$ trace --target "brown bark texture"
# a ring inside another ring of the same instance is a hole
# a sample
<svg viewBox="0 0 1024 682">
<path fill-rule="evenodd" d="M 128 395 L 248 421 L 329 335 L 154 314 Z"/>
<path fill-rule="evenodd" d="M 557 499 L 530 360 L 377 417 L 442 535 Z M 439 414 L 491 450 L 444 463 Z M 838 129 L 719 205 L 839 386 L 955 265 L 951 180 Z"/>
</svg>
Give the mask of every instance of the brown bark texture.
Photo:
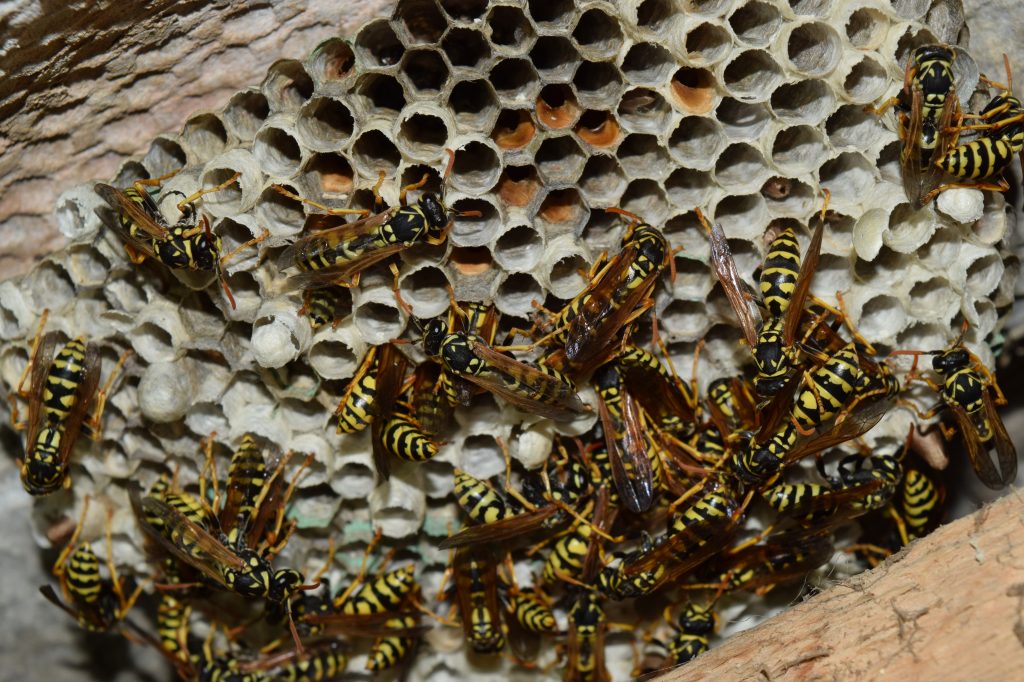
<svg viewBox="0 0 1024 682">
<path fill-rule="evenodd" d="M 735 636 L 703 656 L 658 678 L 664 682 L 681 682 L 694 680 L 789 682 L 819 680 L 890 680 L 995 681 L 1024 679 L 1024 496 L 1016 489 L 1007 496 L 919 540 L 874 569 L 840 583 L 748 631 Z"/>
<path fill-rule="evenodd" d="M 281 58 L 304 58 L 318 43 L 331 36 L 346 35 L 370 18 L 390 12 L 392 0 L 275 0 L 271 2 L 243 0 L 198 1 L 188 0 L 84 0 L 66 2 L 0 1 L 0 281 L 27 270 L 37 258 L 64 245 L 52 212 L 59 193 L 75 183 L 110 178 L 125 159 L 144 154 L 152 139 L 160 133 L 176 132 L 193 112 L 221 108 L 235 91 L 258 83 L 269 65 Z"/>
</svg>

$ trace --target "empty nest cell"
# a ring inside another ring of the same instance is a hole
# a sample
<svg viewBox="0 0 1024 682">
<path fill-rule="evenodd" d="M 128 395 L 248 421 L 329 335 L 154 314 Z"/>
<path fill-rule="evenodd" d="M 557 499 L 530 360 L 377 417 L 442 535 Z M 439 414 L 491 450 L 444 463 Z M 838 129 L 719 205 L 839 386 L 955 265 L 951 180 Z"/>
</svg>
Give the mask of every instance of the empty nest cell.
<svg viewBox="0 0 1024 682">
<path fill-rule="evenodd" d="M 414 97 L 435 99 L 450 79 L 449 69 L 441 55 L 432 49 L 416 49 L 408 51 L 403 58 L 399 70 L 401 79 L 406 85 L 406 91 Z"/>
<path fill-rule="evenodd" d="M 751 46 L 762 47 L 768 44 L 772 37 L 776 35 L 782 24 L 782 18 L 778 9 L 775 5 L 759 0 L 752 0 L 737 7 L 729 17 L 728 22 L 738 40 Z"/>
<path fill-rule="evenodd" d="M 295 60 L 280 60 L 271 66 L 261 88 L 272 112 L 280 112 L 295 113 L 312 95 L 314 91 L 314 85 L 312 80 L 301 63 Z"/>
<path fill-rule="evenodd" d="M 407 44 L 435 44 L 441 37 L 448 27 L 448 23 L 442 14 L 434 0 L 407 0 L 398 4 L 395 10 L 393 26 L 398 29 L 399 37 Z"/>
<path fill-rule="evenodd" d="M 493 88 L 485 79 L 459 81 L 455 84 L 448 96 L 448 110 L 454 115 L 456 126 L 462 131 L 467 132 L 475 130 L 487 130 L 493 125 L 499 111 L 499 105 Z"/>
<path fill-rule="evenodd" d="M 333 98 L 315 97 L 304 106 L 297 121 L 297 132 L 304 144 L 313 150 L 327 152 L 336 151 L 344 147 L 355 130 L 355 121 L 353 115 L 346 102 Z"/>
<path fill-rule="evenodd" d="M 508 53 L 521 53 L 527 51 L 536 37 L 536 33 L 530 21 L 519 8 L 506 6 L 498 6 L 492 8 L 488 16 L 487 25 L 491 42 L 499 52 Z"/>
<path fill-rule="evenodd" d="M 461 28 L 454 28 L 446 34 L 441 46 L 452 67 L 477 71 L 485 68 L 491 57 L 491 52 L 484 36 L 479 31 Z"/>
<path fill-rule="evenodd" d="M 622 45 L 623 37 L 619 23 L 600 8 L 591 8 L 582 14 L 572 32 L 572 38 L 578 48 L 586 59 L 598 60 L 609 58 L 617 55 Z"/>
<path fill-rule="evenodd" d="M 354 53 L 358 63 L 364 68 L 381 67 L 391 67 L 399 63 L 404 53 L 404 48 L 391 26 L 389 21 L 382 19 L 365 24 L 357 34 L 353 45 Z"/>
</svg>

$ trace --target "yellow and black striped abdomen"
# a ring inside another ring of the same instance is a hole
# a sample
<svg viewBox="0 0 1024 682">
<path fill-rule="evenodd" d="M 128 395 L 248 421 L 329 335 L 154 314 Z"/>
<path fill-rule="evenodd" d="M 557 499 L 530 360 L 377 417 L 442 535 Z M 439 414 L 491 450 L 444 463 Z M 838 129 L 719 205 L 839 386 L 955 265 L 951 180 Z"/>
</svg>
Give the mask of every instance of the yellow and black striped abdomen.
<svg viewBox="0 0 1024 682">
<path fill-rule="evenodd" d="M 793 229 L 785 228 L 771 242 L 760 274 L 759 283 L 762 300 L 767 308 L 771 317 L 779 317 L 786 311 L 795 288 L 801 261 L 800 247 Z"/>
<path fill-rule="evenodd" d="M 385 424 L 380 437 L 385 450 L 395 456 L 406 461 L 420 462 L 430 460 L 438 453 L 437 445 L 420 428 L 411 418 L 402 413 L 395 413 Z"/>
<path fill-rule="evenodd" d="M 821 366 L 805 375 L 805 385 L 798 394 L 792 412 L 793 418 L 805 429 L 812 429 L 837 414 L 855 393 L 855 388 L 862 377 L 857 354 L 852 342 L 836 352 Z"/>
<path fill-rule="evenodd" d="M 935 162 L 947 174 L 964 179 L 980 179 L 992 177 L 1004 171 L 1012 162 L 1015 151 L 1011 138 L 999 137 L 995 138 L 980 137 L 952 149 Z"/>
<path fill-rule="evenodd" d="M 581 570 L 589 548 L 589 541 L 591 534 L 591 526 L 581 523 L 572 531 L 563 536 L 554 544 L 543 569 L 543 579 L 550 583 L 558 581 L 561 576 L 578 577 Z"/>
<path fill-rule="evenodd" d="M 342 612 L 348 615 L 366 615 L 395 610 L 414 587 L 414 565 L 410 564 L 404 567 L 390 571 L 380 576 L 373 581 L 362 585 L 356 593 L 349 596 L 341 606 Z"/>
<path fill-rule="evenodd" d="M 415 643 L 415 638 L 395 636 L 379 638 L 375 641 L 367 660 L 366 669 L 374 672 L 392 669 L 404 658 Z M 407 615 L 386 620 L 385 627 L 400 629 L 405 628 L 414 628 L 417 623 L 415 617 Z"/>
<path fill-rule="evenodd" d="M 189 619 L 191 612 L 191 607 L 164 591 L 157 609 L 157 632 L 163 649 L 173 658 L 186 661 L 190 658 L 187 646 Z"/>
<path fill-rule="evenodd" d="M 88 605 L 96 604 L 100 597 L 103 587 L 103 582 L 100 574 L 98 557 L 96 556 L 89 543 L 85 542 L 79 545 L 71 555 L 67 565 L 66 573 L 68 590 L 72 598 L 77 604 Z"/>
<path fill-rule="evenodd" d="M 51 423 L 63 421 L 75 406 L 77 389 L 84 378 L 86 347 L 83 337 L 78 337 L 68 342 L 55 357 L 47 375 L 43 391 L 42 407 L 46 419 Z"/>
<path fill-rule="evenodd" d="M 940 512 L 941 494 L 939 489 L 932 480 L 917 469 L 912 468 L 907 471 L 902 484 L 899 504 L 900 508 L 900 513 L 904 521 L 909 539 L 921 537 L 935 520 Z"/>
<path fill-rule="evenodd" d="M 454 491 L 457 502 L 462 509 L 475 523 L 482 524 L 492 523 L 513 516 L 511 512 L 503 499 L 491 486 L 460 469 L 456 468 L 454 472 Z"/>
<path fill-rule="evenodd" d="M 255 514 L 255 504 L 267 480 L 267 471 L 262 451 L 251 435 L 246 434 L 237 450 L 233 454 L 229 467 L 227 487 L 229 496 L 238 500 L 238 522 L 235 526 L 242 526 Z"/>
<path fill-rule="evenodd" d="M 555 617 L 550 608 L 536 598 L 526 594 L 517 594 L 509 598 L 508 610 L 522 627 L 530 632 L 541 633 L 554 631 L 556 625 Z"/>
<path fill-rule="evenodd" d="M 376 382 L 375 373 L 378 365 L 375 360 L 368 371 L 354 378 L 347 397 L 340 406 L 338 414 L 338 431 L 350 434 L 363 430 L 372 422 L 374 405 L 376 397 Z"/>
<path fill-rule="evenodd" d="M 334 679 L 344 671 L 347 661 L 346 657 L 338 647 L 333 645 L 327 648 L 309 653 L 281 667 L 271 670 L 268 677 L 259 677 L 258 680 L 269 679 L 281 682 L 323 682 Z M 231 677 L 225 682 L 234 682 L 235 678 Z"/>
</svg>

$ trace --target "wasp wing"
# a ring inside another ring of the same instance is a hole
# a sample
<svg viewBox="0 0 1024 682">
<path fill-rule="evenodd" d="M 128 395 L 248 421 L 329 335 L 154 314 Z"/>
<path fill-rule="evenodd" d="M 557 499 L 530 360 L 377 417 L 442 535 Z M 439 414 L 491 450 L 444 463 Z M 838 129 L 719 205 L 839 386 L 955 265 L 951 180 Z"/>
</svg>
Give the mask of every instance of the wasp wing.
<svg viewBox="0 0 1024 682">
<path fill-rule="evenodd" d="M 31 361 L 32 367 L 28 405 L 28 426 L 25 450 L 27 457 L 35 446 L 43 415 L 43 398 L 46 380 L 53 358 L 57 336 L 56 332 L 50 332 L 43 337 Z"/>
<path fill-rule="evenodd" d="M 437 546 L 441 549 L 446 549 L 460 547 L 472 544 L 478 545 L 505 542 L 532 532 L 543 526 L 560 509 L 555 504 L 535 510 L 516 515 L 490 523 L 470 526 L 463 529 L 456 534 L 443 539 Z"/>
<path fill-rule="evenodd" d="M 599 396 L 599 411 L 605 436 L 615 486 L 621 498 L 628 508 L 635 513 L 641 513 L 650 508 L 654 501 L 653 472 L 648 453 L 649 445 L 644 433 L 641 415 L 636 401 L 628 391 L 621 390 L 622 415 L 617 418 Z"/>
<path fill-rule="evenodd" d="M 983 398 L 986 416 L 993 434 L 993 438 L 1000 470 L 1000 488 L 1013 483 L 1016 478 L 1018 458 L 1012 439 L 1008 435 L 1004 424 L 996 409 L 990 390 L 985 390 Z"/>
<path fill-rule="evenodd" d="M 757 342 L 757 330 L 759 325 L 752 310 L 749 298 L 745 293 L 745 286 L 739 274 L 724 232 L 720 223 L 714 223 L 709 226 L 710 254 L 711 265 L 739 322 L 749 347 L 753 348 Z"/>
<path fill-rule="evenodd" d="M 379 348 L 378 371 L 376 379 L 374 419 L 371 425 L 372 447 L 374 460 L 378 475 L 383 480 L 387 481 L 390 475 L 389 457 L 383 441 L 383 432 L 389 417 L 393 413 L 404 383 L 407 361 L 404 355 L 395 348 L 393 344 L 388 343 Z"/>
<path fill-rule="evenodd" d="M 807 250 L 802 260 L 795 287 L 787 310 L 783 328 L 783 341 L 785 347 L 791 347 L 796 337 L 804 311 L 804 304 L 809 292 L 811 281 L 818 265 L 825 221 L 823 219 L 818 221 Z"/>
<path fill-rule="evenodd" d="M 135 201 L 123 191 L 106 184 L 98 183 L 93 188 L 109 206 L 126 219 L 155 239 L 162 240 L 169 238 L 170 234 L 166 228 L 158 223 L 159 210 L 147 193 L 140 193 L 141 203 Z M 115 216 L 113 222 L 104 218 L 105 222 L 125 239 L 151 252 L 152 248 L 137 238 L 132 237 L 125 225 Z"/>
<path fill-rule="evenodd" d="M 553 375 L 509 357 L 470 337 L 469 342 L 473 353 L 487 365 L 487 370 L 481 374 L 458 374 L 470 381 L 500 396 L 520 409 L 559 421 L 569 421 L 590 410 L 576 394 L 575 387 Z"/>
</svg>

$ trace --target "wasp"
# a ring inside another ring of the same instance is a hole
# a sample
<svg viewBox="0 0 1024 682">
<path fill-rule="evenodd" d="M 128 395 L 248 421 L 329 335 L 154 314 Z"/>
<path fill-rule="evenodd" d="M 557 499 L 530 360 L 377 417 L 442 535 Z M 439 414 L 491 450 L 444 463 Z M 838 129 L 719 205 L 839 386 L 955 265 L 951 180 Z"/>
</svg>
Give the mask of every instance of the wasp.
<svg viewBox="0 0 1024 682">
<path fill-rule="evenodd" d="M 349 288 L 357 285 L 364 270 L 417 243 L 443 245 L 452 222 L 452 212 L 437 195 L 427 192 L 413 205 L 406 205 L 407 192 L 421 189 L 427 182 L 430 174 L 425 174 L 422 179 L 401 189 L 398 207 L 368 215 L 365 210 L 333 208 L 299 196 L 278 185 L 273 186 L 280 194 L 326 212 L 307 217 L 306 227 L 310 234 L 301 237 L 284 251 L 277 262 L 280 270 L 295 269 L 299 271 L 288 278 L 296 286 L 306 289 L 337 285 Z M 337 224 L 345 215 L 355 213 L 364 216 L 354 222 Z M 454 163 L 454 153 L 449 150 L 450 159 L 443 178 L 447 178 Z M 379 187 L 384 179 L 383 173 L 373 193 L 380 204 Z"/>
<path fill-rule="evenodd" d="M 655 544 L 649 535 L 644 532 L 638 549 L 619 557 L 618 563 L 604 566 L 598 576 L 598 589 L 607 597 L 614 600 L 620 600 L 639 597 L 650 593 L 660 585 L 666 570 L 664 565 L 659 565 L 651 569 L 639 572 L 633 575 L 627 575 L 623 568 L 627 565 L 636 561 L 645 554 L 654 550 Z"/>
<path fill-rule="evenodd" d="M 498 586 L 497 566 L 492 556 L 485 550 L 460 547 L 454 552 L 453 567 L 459 612 L 465 637 L 473 651 L 480 654 L 497 654 L 505 647 L 505 635 L 502 623 Z"/>
<path fill-rule="evenodd" d="M 606 209 L 630 217 L 633 221 L 626 231 L 620 252 L 603 265 L 598 261 L 590 275 L 590 284 L 555 315 L 552 321 L 553 330 L 534 345 L 556 345 L 561 346 L 545 360 L 545 364 L 575 376 L 583 376 L 610 359 L 617 350 L 616 337 L 620 331 L 647 311 L 653 303 L 651 296 L 660 275 L 670 263 L 672 251 L 660 230 L 643 222 L 640 218 L 620 209 Z"/>
<path fill-rule="evenodd" d="M 378 475 L 386 481 L 390 474 L 389 453 L 400 454 L 406 452 L 395 447 L 397 441 L 394 437 L 394 424 L 387 435 L 387 426 L 391 421 L 405 381 L 407 362 L 404 355 L 395 348 L 393 344 L 370 347 L 343 394 L 335 413 L 338 419 L 338 432 L 355 433 L 373 425 L 371 439 L 375 464 Z M 385 443 L 386 435 L 389 439 L 390 449 Z"/>
<path fill-rule="evenodd" d="M 642 513 L 651 507 L 655 498 L 655 468 L 652 464 L 652 459 L 660 461 L 652 444 L 646 436 L 639 404 L 631 392 L 624 390 L 622 377 L 615 363 L 602 366 L 593 376 L 594 385 L 599 397 L 599 408 L 613 479 L 620 498 L 628 509 L 636 513 Z"/>
<path fill-rule="evenodd" d="M 619 570 L 627 577 L 634 577 L 646 574 L 654 576 L 654 584 L 650 586 L 649 591 L 692 571 L 716 553 L 726 543 L 736 530 L 743 511 L 749 502 L 750 496 L 741 501 L 724 476 L 714 473 L 692 490 L 701 494 L 683 512 L 675 515 L 665 532 L 647 551 L 641 551 L 632 558 L 623 562 Z"/>
<path fill-rule="evenodd" d="M 174 176 L 176 172 L 158 178 L 136 181 L 131 187 L 121 190 L 105 184 L 98 184 L 93 188 L 116 213 L 114 220 L 100 214 L 106 223 L 124 240 L 126 252 L 133 263 L 140 265 L 147 257 L 158 261 L 172 269 L 183 269 L 216 273 L 232 308 L 237 307 L 224 272 L 224 263 L 244 249 L 265 239 L 270 234 L 266 229 L 261 236 L 246 242 L 230 253 L 222 255 L 223 247 L 220 237 L 212 233 L 208 216 L 196 212 L 195 203 L 202 196 L 223 190 L 238 180 L 242 173 L 236 173 L 228 180 L 214 187 L 201 189 L 177 203 L 177 208 L 181 215 L 176 224 L 170 225 L 158 207 L 150 188 L 157 188 L 164 180 Z"/>
<path fill-rule="evenodd" d="M 520 589 L 516 577 L 515 568 L 510 555 L 506 554 L 505 561 L 505 576 L 499 575 L 499 595 L 505 608 L 505 624 L 510 645 L 517 658 L 522 661 L 531 661 L 535 659 L 539 651 L 542 635 L 554 632 L 557 625 L 550 603 L 546 595 L 535 586 L 530 592 Z"/>
<path fill-rule="evenodd" d="M 342 312 L 342 292 L 336 287 L 323 287 L 325 288 L 311 289 L 306 291 L 303 298 L 303 304 L 298 314 L 308 316 L 312 330 L 316 330 L 330 323 L 335 330 L 344 318 Z"/>
<path fill-rule="evenodd" d="M 80 336 L 68 341 L 55 355 L 57 332 L 43 333 L 49 310 L 45 309 L 41 317 L 37 334 L 33 342 L 31 357 L 22 374 L 16 391 L 9 398 L 12 405 L 12 422 L 16 430 L 27 430 L 25 459 L 19 461 L 20 478 L 26 491 L 33 495 L 46 495 L 72 485 L 68 470 L 71 454 L 80 432 L 84 432 L 95 441 L 101 439 L 101 421 L 108 394 L 131 352 L 122 354 L 103 388 L 98 391 L 101 368 L 99 347 Z M 19 424 L 17 404 L 18 396 L 28 401 L 28 420 Z M 30 374 L 31 379 L 28 391 L 24 391 L 24 385 Z"/>
<path fill-rule="evenodd" d="M 141 586 L 132 587 L 135 582 L 129 578 L 119 577 L 113 561 L 110 524 L 112 512 L 108 510 L 105 533 L 107 548 L 107 563 L 108 577 L 101 576 L 99 559 L 88 542 L 77 543 L 89 509 L 89 496 L 84 499 L 80 519 L 67 545 L 62 551 L 54 564 L 53 571 L 68 604 L 61 601 L 49 585 L 40 588 L 41 594 L 76 620 L 83 629 L 94 632 L 107 632 L 120 623 L 141 594 Z"/>
<path fill-rule="evenodd" d="M 249 675 L 254 680 L 271 680 L 283 682 L 324 682 L 335 679 L 345 671 L 347 658 L 342 649 L 341 643 L 336 641 L 326 641 L 304 651 L 291 650 L 265 655 L 251 662 L 239 663 L 233 666 L 237 671 L 236 675 Z M 235 678 L 225 679 L 234 682 Z"/>
<path fill-rule="evenodd" d="M 307 457 L 286 485 L 284 478 L 284 469 L 293 456 L 291 451 L 276 457 L 269 468 L 262 448 L 251 434 L 245 434 L 231 457 L 225 488 L 224 500 L 221 504 L 213 451 L 213 440 L 216 434 L 212 434 L 205 444 L 207 464 L 213 483 L 213 506 L 216 511 L 217 527 L 225 536 L 227 545 L 232 548 L 261 547 L 266 555 L 276 554 L 284 547 L 294 529 L 294 522 L 284 523 L 286 509 L 301 476 L 314 460 L 311 455 Z M 205 488 L 201 485 L 201 490 L 205 497 Z"/>
<path fill-rule="evenodd" d="M 916 374 L 916 358 L 922 355 L 933 355 L 932 368 L 943 382 L 939 384 L 925 377 L 924 381 L 940 395 L 941 402 L 925 413 L 918 415 L 923 419 L 932 418 L 944 408 L 949 411 L 960 434 L 973 469 L 981 482 L 992 489 L 1000 489 L 1013 482 L 1017 472 L 1017 457 L 1015 448 L 997 411 L 996 406 L 1006 404 L 1006 400 L 990 371 L 962 343 L 967 328 L 966 322 L 960 335 L 950 347 L 939 351 L 893 351 L 892 355 L 911 354 L 915 356 L 915 363 L 910 372 L 911 377 Z M 943 428 L 943 434 L 948 439 L 952 438 L 954 430 Z M 998 470 L 988 452 L 995 449 Z"/>
<path fill-rule="evenodd" d="M 693 433 L 697 414 L 698 400 L 690 384 L 682 380 L 663 365 L 654 354 L 636 345 L 626 345 L 615 358 L 626 386 L 643 408 L 658 425 L 660 430 L 675 434 L 680 434 L 684 437 Z M 667 352 L 662 347 L 663 355 L 668 358 Z"/>
<path fill-rule="evenodd" d="M 719 432 L 718 438 L 724 432 L 728 433 L 747 428 L 753 428 L 757 425 L 756 404 L 749 384 L 740 377 L 719 378 L 707 386 L 707 396 L 713 421 Z"/>
<path fill-rule="evenodd" d="M 757 372 L 753 387 L 759 396 L 768 397 L 778 394 L 786 383 L 796 360 L 796 349 L 794 345 L 804 312 L 804 305 L 819 258 L 828 201 L 827 191 L 824 205 L 807 250 L 802 259 L 794 231 L 790 228 L 783 229 L 771 242 L 760 277 L 761 303 L 766 311 L 759 325 L 748 303 L 748 295 L 733 258 L 724 231 L 719 223 L 709 224 L 698 209 L 697 215 L 710 237 L 711 263 L 740 325 L 752 353 Z"/>
<path fill-rule="evenodd" d="M 891 512 L 895 518 L 902 522 L 897 524 L 903 545 L 928 533 L 941 521 L 945 490 L 935 479 L 917 467 L 908 467 L 897 491 L 895 502 Z"/>
<path fill-rule="evenodd" d="M 587 500 L 586 506 L 576 516 L 576 522 L 555 541 L 543 567 L 542 577 L 545 582 L 552 583 L 557 581 L 589 586 L 592 579 L 596 579 L 601 548 L 598 538 L 609 538 L 605 530 L 613 525 L 617 511 L 610 504 L 610 491 L 607 485 L 601 484 L 594 496 Z"/>
<path fill-rule="evenodd" d="M 978 189 L 997 191 L 1006 191 L 1009 187 L 1003 175 L 1012 162 L 1015 155 L 1024 160 L 1024 107 L 1012 91 L 1012 79 L 1008 59 L 1004 56 L 1007 78 L 1007 85 L 986 81 L 1001 91 L 978 114 L 969 116 L 982 122 L 964 126 L 959 124 L 953 127 L 952 139 L 941 147 L 932 162 L 934 167 L 959 181 L 936 187 L 926 194 L 921 203 L 926 203 L 939 193 L 952 187 L 972 187 Z M 980 136 L 958 145 L 958 133 L 965 130 L 981 130 Z M 998 176 L 999 182 L 983 182 Z"/>
<path fill-rule="evenodd" d="M 708 650 L 710 637 L 716 631 L 717 617 L 712 604 L 705 607 L 690 601 L 679 614 L 674 623 L 670 617 L 671 606 L 665 607 L 664 618 L 671 625 L 672 635 L 668 643 L 658 642 L 667 653 L 672 665 L 678 666 L 688 662 Z"/>
<path fill-rule="evenodd" d="M 545 365 L 527 365 L 499 352 L 487 344 L 479 337 L 461 332 L 450 332 L 445 321 L 436 319 L 429 322 L 424 340 L 424 349 L 428 356 L 439 359 L 445 369 L 505 399 L 517 408 L 560 421 L 570 420 L 590 410 L 579 398 L 576 387 L 567 376 Z"/>
<path fill-rule="evenodd" d="M 564 518 L 558 514 L 568 504 L 572 504 L 585 490 L 574 485 L 550 494 L 546 504 L 535 506 L 506 485 L 507 498 L 500 493 L 488 482 L 477 478 L 457 467 L 454 471 L 454 494 L 457 502 L 474 524 L 439 542 L 439 548 L 443 549 L 473 544 L 505 542 L 530 533 L 541 528 L 555 528 Z M 504 442 L 499 440 L 499 444 L 508 456 Z"/>
<path fill-rule="evenodd" d="M 245 597 L 263 598 L 273 605 L 285 604 L 295 592 L 312 588 L 316 585 L 303 585 L 304 576 L 293 568 L 274 571 L 266 556 L 246 546 L 227 546 L 227 539 L 222 533 L 219 537 L 189 519 L 163 499 L 147 495 L 140 499 L 136 488 L 131 491 L 132 505 L 144 531 L 179 561 L 197 570 L 212 584 Z M 160 527 L 155 527 L 147 522 L 148 518 L 160 518 Z"/>
<path fill-rule="evenodd" d="M 767 538 L 765 542 L 743 547 L 737 551 L 728 552 L 726 556 L 730 566 L 720 577 L 721 582 L 716 587 L 720 590 L 750 590 L 760 595 L 764 595 L 776 586 L 802 576 L 826 562 L 833 554 L 833 546 L 826 533 L 815 530 L 808 531 L 798 530 Z"/>
<path fill-rule="evenodd" d="M 585 681 L 606 682 L 611 679 L 605 665 L 604 650 L 604 641 L 607 629 L 607 619 L 598 594 L 591 590 L 581 590 L 569 609 L 568 618 L 567 658 L 563 679 L 567 682 L 581 682 Z"/>
<path fill-rule="evenodd" d="M 940 44 L 931 44 L 915 48 L 907 62 L 903 89 L 897 96 L 888 100 L 879 107 L 870 109 L 879 116 L 892 105 L 896 106 L 899 135 L 903 143 L 900 158 L 904 187 L 908 197 L 918 209 L 928 203 L 934 195 L 933 191 L 942 176 L 930 162 L 938 160 L 950 145 L 949 127 L 960 109 L 953 69 L 956 52 L 954 47 Z"/>
<path fill-rule="evenodd" d="M 885 507 L 893 497 L 902 475 L 902 466 L 896 458 L 886 455 L 877 455 L 870 458 L 872 465 L 870 469 L 863 469 L 864 458 L 854 455 L 840 462 L 837 476 L 828 476 L 824 470 L 824 459 L 818 458 L 819 471 L 829 484 L 823 486 L 815 483 L 777 484 L 761 492 L 762 497 L 778 514 L 797 519 L 804 524 L 813 524 L 824 518 L 832 518 L 837 521 L 851 519 L 864 513 Z M 851 461 L 856 461 L 857 466 L 852 469 L 848 468 Z"/>
<path fill-rule="evenodd" d="M 729 462 L 733 471 L 745 485 L 759 484 L 778 474 L 788 463 L 857 437 L 874 427 L 892 402 L 884 399 L 866 400 L 878 394 L 871 382 L 864 379 L 861 364 L 866 360 L 858 353 L 855 343 L 849 342 L 831 354 L 824 354 L 824 361 L 817 367 L 804 373 L 794 403 L 787 410 L 788 394 L 779 394 L 768 409 L 769 414 L 758 435 L 745 450 L 736 454 Z M 831 428 L 819 434 L 817 428 L 835 416 L 835 422 Z M 786 415 L 779 426 L 774 415 Z M 813 436 L 797 446 L 802 436 Z M 858 387 L 864 387 L 868 393 L 858 394 Z"/>
</svg>

